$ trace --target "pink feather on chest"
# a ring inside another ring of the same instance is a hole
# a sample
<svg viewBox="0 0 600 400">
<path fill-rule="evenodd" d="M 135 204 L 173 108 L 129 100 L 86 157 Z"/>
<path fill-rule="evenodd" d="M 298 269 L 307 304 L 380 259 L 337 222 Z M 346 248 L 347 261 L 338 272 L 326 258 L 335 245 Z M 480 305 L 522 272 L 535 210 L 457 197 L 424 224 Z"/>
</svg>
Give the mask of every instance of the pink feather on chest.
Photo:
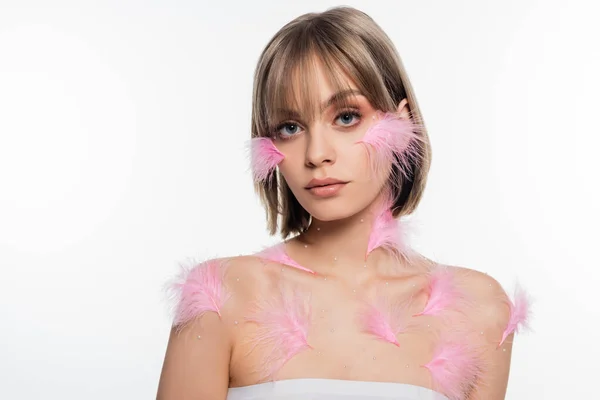
<svg viewBox="0 0 600 400">
<path fill-rule="evenodd" d="M 252 310 L 245 320 L 256 324 L 256 333 L 251 339 L 252 346 L 250 352 L 254 351 L 258 347 L 262 351 L 261 370 L 264 379 L 274 379 L 276 373 L 294 356 L 304 350 L 312 348 L 308 342 L 308 330 L 310 325 L 311 315 L 310 301 L 306 293 L 302 293 L 296 289 L 290 289 L 286 292 L 282 286 L 274 296 L 261 299 L 254 303 Z"/>
</svg>

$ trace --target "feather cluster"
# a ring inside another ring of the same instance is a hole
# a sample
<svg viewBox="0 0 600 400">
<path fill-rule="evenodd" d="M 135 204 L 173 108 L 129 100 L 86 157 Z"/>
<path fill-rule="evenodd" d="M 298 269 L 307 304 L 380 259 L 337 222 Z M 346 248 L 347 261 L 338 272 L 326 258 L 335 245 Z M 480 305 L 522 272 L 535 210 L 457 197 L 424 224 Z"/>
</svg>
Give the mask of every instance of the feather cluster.
<svg viewBox="0 0 600 400">
<path fill-rule="evenodd" d="M 284 159 L 284 155 L 278 150 L 271 139 L 266 137 L 258 137 L 250 139 L 251 168 L 255 182 L 265 182 L 271 177 L 279 163 Z"/>
<path fill-rule="evenodd" d="M 255 303 L 253 308 L 246 320 L 257 324 L 257 333 L 251 338 L 252 344 L 250 351 L 251 353 L 257 346 L 263 349 L 264 356 L 262 363 L 263 379 L 273 380 L 277 372 L 294 356 L 304 350 L 312 348 L 308 342 L 308 332 L 311 316 L 309 297 L 306 293 L 302 293 L 295 289 L 290 289 L 286 292 L 280 284 L 277 295 L 265 298 Z"/>
<path fill-rule="evenodd" d="M 275 262 L 295 268 L 314 274 L 314 271 L 301 265 L 291 258 L 287 253 L 285 249 L 285 241 L 275 245 L 267 248 L 255 254 L 259 258 L 270 261 Z"/>
<path fill-rule="evenodd" d="M 530 300 L 525 291 L 518 285 L 515 287 L 514 301 L 508 300 L 510 311 L 510 316 L 509 321 L 504 331 L 498 347 L 501 346 L 509 335 L 514 332 L 519 332 L 520 327 L 528 328 L 528 322 L 530 315 Z"/>
<path fill-rule="evenodd" d="M 429 370 L 431 374 L 435 388 L 446 395 L 451 400 L 464 400 L 465 393 L 469 393 L 471 389 L 482 369 L 481 360 L 475 347 L 469 345 L 467 341 L 442 339 L 435 348 L 434 353 L 431 360 L 423 366 Z"/>
<path fill-rule="evenodd" d="M 422 138 L 418 133 L 419 125 L 415 124 L 411 119 L 405 119 L 394 113 L 389 112 L 385 113 L 378 112 L 379 118 L 366 132 L 362 139 L 355 142 L 366 145 L 371 165 L 372 172 L 375 175 L 383 169 L 389 166 L 395 165 L 402 175 L 407 178 L 410 176 L 410 165 L 419 157 Z"/>
<path fill-rule="evenodd" d="M 212 259 L 196 265 L 190 269 L 183 267 L 178 282 L 174 283 L 171 288 L 174 291 L 177 298 L 177 303 L 173 325 L 177 326 L 185 323 L 208 312 L 216 312 L 221 318 L 221 309 L 230 296 L 223 283 L 223 275 L 226 268 L 221 260 Z"/>
</svg>

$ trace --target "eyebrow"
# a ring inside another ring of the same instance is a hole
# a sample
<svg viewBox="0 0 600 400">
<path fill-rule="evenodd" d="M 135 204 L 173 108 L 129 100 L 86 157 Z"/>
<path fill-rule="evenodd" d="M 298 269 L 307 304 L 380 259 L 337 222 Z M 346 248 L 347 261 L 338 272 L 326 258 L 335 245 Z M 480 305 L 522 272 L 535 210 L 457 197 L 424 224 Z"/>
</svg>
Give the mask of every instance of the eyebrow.
<svg viewBox="0 0 600 400">
<path fill-rule="evenodd" d="M 336 93 L 331 96 L 325 101 L 321 104 L 320 109 L 321 113 L 333 104 L 341 102 L 341 100 L 351 95 L 357 95 L 361 96 L 363 95 L 360 90 L 354 89 L 350 89 L 348 90 L 344 90 Z M 288 117 L 292 117 L 299 118 L 300 116 L 297 111 L 286 109 L 278 109 L 277 111 L 282 114 Z"/>
</svg>

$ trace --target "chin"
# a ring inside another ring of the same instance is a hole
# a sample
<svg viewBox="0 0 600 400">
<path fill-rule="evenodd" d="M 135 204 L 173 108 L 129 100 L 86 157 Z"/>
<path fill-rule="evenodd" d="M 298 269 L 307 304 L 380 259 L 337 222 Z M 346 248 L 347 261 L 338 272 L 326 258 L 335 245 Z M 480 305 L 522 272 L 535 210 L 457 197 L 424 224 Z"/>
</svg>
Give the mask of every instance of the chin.
<svg viewBox="0 0 600 400">
<path fill-rule="evenodd" d="M 343 207 L 339 205 L 332 204 L 327 206 L 316 206 L 305 208 L 314 219 L 325 222 L 340 220 L 350 217 L 356 214 L 362 210 L 358 207 L 351 207 L 347 205 Z"/>
</svg>

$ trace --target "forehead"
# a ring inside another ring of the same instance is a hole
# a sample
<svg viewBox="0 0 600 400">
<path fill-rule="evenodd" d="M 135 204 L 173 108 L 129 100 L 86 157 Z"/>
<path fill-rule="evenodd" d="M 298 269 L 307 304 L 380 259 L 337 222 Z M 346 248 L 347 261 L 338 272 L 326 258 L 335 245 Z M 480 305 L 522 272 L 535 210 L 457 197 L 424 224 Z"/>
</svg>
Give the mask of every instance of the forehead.
<svg viewBox="0 0 600 400">
<path fill-rule="evenodd" d="M 323 112 L 328 107 L 333 105 L 344 106 L 354 97 L 362 94 L 353 79 L 339 65 L 325 62 L 320 57 L 311 57 L 296 64 L 277 87 L 278 91 L 274 94 L 270 107 L 271 114 L 274 120 L 293 117 L 301 118 L 305 121 L 310 121 Z"/>
</svg>

